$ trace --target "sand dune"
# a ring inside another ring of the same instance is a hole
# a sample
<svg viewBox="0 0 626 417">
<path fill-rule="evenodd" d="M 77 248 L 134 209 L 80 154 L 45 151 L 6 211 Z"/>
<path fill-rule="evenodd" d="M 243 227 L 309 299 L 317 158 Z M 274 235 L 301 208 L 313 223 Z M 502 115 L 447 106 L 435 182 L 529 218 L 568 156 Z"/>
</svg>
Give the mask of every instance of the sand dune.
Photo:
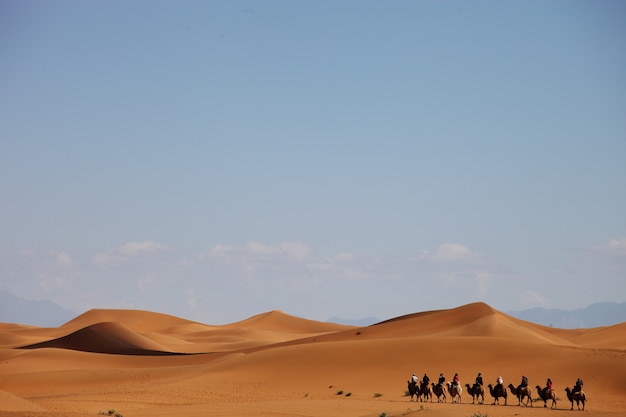
<svg viewBox="0 0 626 417">
<path fill-rule="evenodd" d="M 106 322 L 91 325 L 65 336 L 48 341 L 24 346 L 22 348 L 26 349 L 49 348 L 60 348 L 90 352 L 114 354 L 141 355 L 157 355 L 173 353 L 163 346 L 137 333 L 130 330 L 120 323 Z"/>
<path fill-rule="evenodd" d="M 126 417 L 215 415 L 220 416 L 260 415 L 341 416 L 418 415 L 448 416 L 480 414 L 533 416 L 547 411 L 556 416 L 571 415 L 563 388 L 582 376 L 589 401 L 585 412 L 596 415 L 617 416 L 626 413 L 626 401 L 620 396 L 626 379 L 626 323 L 593 329 L 564 330 L 546 327 L 515 319 L 480 302 L 446 310 L 422 312 L 391 319 L 369 327 L 352 327 L 303 319 L 278 311 L 267 312 L 236 323 L 220 326 L 208 325 L 158 313 L 128 310 L 92 310 L 53 330 L 0 323 L 0 409 L 2 415 L 50 417 L 72 415 L 93 415 L 113 407 Z M 477 372 L 482 372 L 486 383 L 493 382 L 499 374 L 516 385 L 524 373 L 533 385 L 543 385 L 547 376 L 553 379 L 557 391 L 559 411 L 517 407 L 517 400 L 509 398 L 510 406 L 494 407 L 488 394 L 485 405 L 473 405 L 466 395 L 462 404 L 412 403 L 405 397 L 406 381 L 412 372 L 434 378 L 441 372 L 449 378 L 458 371 L 462 383 L 472 383 Z"/>
</svg>

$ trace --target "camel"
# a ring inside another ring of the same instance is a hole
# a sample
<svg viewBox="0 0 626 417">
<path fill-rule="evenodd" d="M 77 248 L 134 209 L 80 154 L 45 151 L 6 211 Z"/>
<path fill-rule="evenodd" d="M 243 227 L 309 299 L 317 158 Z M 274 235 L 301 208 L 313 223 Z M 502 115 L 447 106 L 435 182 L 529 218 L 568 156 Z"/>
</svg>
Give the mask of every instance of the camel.
<svg viewBox="0 0 626 417">
<path fill-rule="evenodd" d="M 453 385 L 450 381 L 446 383 L 448 391 L 452 399 L 453 404 L 455 402 L 458 396 L 458 401 L 459 403 L 463 402 L 461 400 L 462 388 L 460 385 L 456 384 Z"/>
<path fill-rule="evenodd" d="M 483 404 L 484 402 L 484 388 L 481 384 L 476 384 L 473 386 L 471 388 L 469 384 L 465 384 L 467 391 L 472 397 L 472 403 L 474 404 L 475 400 L 479 402 L 479 404 Z"/>
<path fill-rule="evenodd" d="M 571 403 L 571 410 L 573 410 L 573 404 L 575 400 L 577 405 L 579 411 L 580 407 L 579 403 L 582 402 L 582 408 L 583 412 L 584 410 L 586 399 L 585 393 L 582 391 L 572 392 L 570 388 L 566 387 L 565 389 L 568 399 Z"/>
<path fill-rule="evenodd" d="M 420 401 L 424 401 L 424 402 L 428 401 L 429 398 L 432 403 L 432 392 L 430 387 L 428 383 L 423 381 L 420 385 L 419 395 Z"/>
<path fill-rule="evenodd" d="M 419 390 L 415 382 L 409 381 L 407 381 L 408 387 L 408 391 L 410 395 L 410 401 L 413 401 L 413 396 L 417 397 L 416 398 L 416 402 L 419 397 Z"/>
<path fill-rule="evenodd" d="M 547 401 L 551 398 L 552 402 L 551 408 L 556 408 L 556 394 L 554 390 L 552 389 L 548 389 L 547 387 L 541 388 L 538 384 L 536 387 L 539 396 L 544 402 L 544 408 L 548 407 L 547 406 Z"/>
<path fill-rule="evenodd" d="M 435 383 L 432 383 L 432 393 L 433 393 L 437 396 L 438 402 L 442 401 L 440 397 L 444 396 L 443 397 L 443 402 L 446 402 L 446 394 L 444 389 L 443 388 L 442 384 L 439 384 L 435 385 Z"/>
<path fill-rule="evenodd" d="M 495 389 L 493 388 L 492 383 L 488 384 L 489 391 L 491 395 L 494 399 L 494 401 L 493 406 L 497 402 L 499 406 L 499 398 L 502 397 L 504 398 L 504 405 L 507 405 L 507 393 L 506 389 L 502 386 L 497 385 Z"/>
<path fill-rule="evenodd" d="M 532 406 L 532 393 L 530 387 L 526 386 L 522 386 L 514 387 L 513 384 L 509 384 L 508 386 L 512 394 L 518 398 L 518 405 L 521 405 L 524 397 L 529 397 L 524 404 L 526 407 L 530 401 L 531 408 Z"/>
</svg>

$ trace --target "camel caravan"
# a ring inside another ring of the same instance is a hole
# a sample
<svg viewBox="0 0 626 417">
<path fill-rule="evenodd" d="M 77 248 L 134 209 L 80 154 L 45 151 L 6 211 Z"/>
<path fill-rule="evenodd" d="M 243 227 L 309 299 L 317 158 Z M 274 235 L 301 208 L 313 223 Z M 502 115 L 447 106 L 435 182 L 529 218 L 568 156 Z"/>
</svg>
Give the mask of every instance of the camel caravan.
<svg viewBox="0 0 626 417">
<path fill-rule="evenodd" d="M 433 397 L 437 397 L 437 402 L 447 402 L 448 395 L 453 402 L 461 403 L 463 389 L 459 381 L 458 373 L 454 376 L 453 381 L 446 381 L 442 373 L 435 385 L 425 373 L 421 381 L 414 373 L 407 383 L 408 387 L 407 395 L 411 402 L 415 396 L 415 401 L 426 402 L 433 402 Z M 502 405 L 507 406 L 507 387 L 513 396 L 518 399 L 518 406 L 533 406 L 532 390 L 528 383 L 528 378 L 523 375 L 521 383 L 517 386 L 509 384 L 505 387 L 501 376 L 496 379 L 496 385 L 488 384 L 487 388 L 493 400 L 492 405 L 500 405 L 500 399 L 504 400 Z M 576 382 L 573 389 L 566 387 L 565 391 L 570 402 L 572 411 L 575 401 L 579 411 L 585 409 L 586 396 L 582 389 L 583 383 L 580 377 Z M 472 404 L 483 404 L 485 399 L 485 390 L 481 373 L 478 373 L 474 385 L 464 384 L 466 391 L 472 398 Z M 551 400 L 551 409 L 557 409 L 557 399 L 556 392 L 552 387 L 552 381 L 548 377 L 545 388 L 539 385 L 535 387 L 539 398 L 544 404 L 544 408 L 547 408 L 547 403 Z"/>
</svg>

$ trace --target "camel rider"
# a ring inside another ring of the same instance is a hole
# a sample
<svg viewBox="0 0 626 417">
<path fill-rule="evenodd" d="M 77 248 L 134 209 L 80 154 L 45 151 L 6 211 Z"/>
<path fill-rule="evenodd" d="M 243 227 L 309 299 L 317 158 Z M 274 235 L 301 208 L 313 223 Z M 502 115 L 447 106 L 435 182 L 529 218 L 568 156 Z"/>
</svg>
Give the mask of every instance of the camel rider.
<svg viewBox="0 0 626 417">
<path fill-rule="evenodd" d="M 578 378 L 573 389 L 573 393 L 582 391 L 583 383 L 582 379 Z"/>
<path fill-rule="evenodd" d="M 503 379 L 500 375 L 497 379 L 496 389 L 504 390 L 503 383 Z"/>
<path fill-rule="evenodd" d="M 528 385 L 528 378 L 526 376 L 522 375 L 522 379 L 521 382 L 520 387 L 527 387 Z"/>
<path fill-rule="evenodd" d="M 483 379 L 481 373 L 478 373 L 478 374 L 475 381 L 475 385 L 483 385 Z"/>
<path fill-rule="evenodd" d="M 552 382 L 550 378 L 548 378 L 546 382 L 546 390 L 548 393 L 551 389 L 552 391 Z"/>
<path fill-rule="evenodd" d="M 429 384 L 430 380 L 427 374 L 425 373 L 422 380 L 422 384 L 426 385 L 427 386 Z"/>
<path fill-rule="evenodd" d="M 458 386 L 459 384 L 459 380 L 458 373 L 454 373 L 456 374 L 454 375 L 452 384 L 454 387 L 454 385 Z"/>
<path fill-rule="evenodd" d="M 438 379 L 438 384 L 439 386 L 443 385 L 443 384 L 445 381 L 445 376 L 441 373 Z"/>
<path fill-rule="evenodd" d="M 415 373 L 413 373 L 411 379 L 412 377 L 412 384 L 413 382 L 416 386 L 418 382 L 418 378 Z"/>
</svg>

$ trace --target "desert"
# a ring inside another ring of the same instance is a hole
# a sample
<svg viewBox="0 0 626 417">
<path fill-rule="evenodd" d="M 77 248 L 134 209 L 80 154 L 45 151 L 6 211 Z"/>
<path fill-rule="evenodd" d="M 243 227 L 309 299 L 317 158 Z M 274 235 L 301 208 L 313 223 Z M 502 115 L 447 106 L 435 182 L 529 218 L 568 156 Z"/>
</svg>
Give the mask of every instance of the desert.
<svg viewBox="0 0 626 417">
<path fill-rule="evenodd" d="M 586 402 L 583 413 L 598 416 L 620 416 L 626 414 L 626 401 L 621 393 L 626 382 L 626 323 L 597 328 L 568 330 L 541 326 L 514 318 L 483 303 L 474 303 L 451 309 L 420 312 L 387 320 L 364 328 L 309 320 L 278 311 L 267 312 L 228 325 L 209 325 L 155 312 L 132 310 L 91 310 L 57 328 L 44 328 L 12 323 L 0 323 L 0 415 L 10 417 L 42 417 L 116 415 L 127 417 L 170 416 L 410 416 L 498 416 L 576 415 L 580 411 L 568 401 L 564 388 L 572 387 L 577 378 L 583 379 Z M 407 382 L 414 372 L 420 378 L 426 373 L 434 383 L 441 372 L 449 382 L 457 372 L 463 389 L 460 403 L 453 403 L 449 395 L 446 402 L 417 401 L 407 395 Z M 487 388 L 483 404 L 473 403 L 464 384 L 472 384 L 480 371 L 486 385 L 503 376 L 505 385 L 517 385 L 525 374 L 533 391 L 531 406 L 518 405 L 518 399 L 509 392 L 506 405 L 496 405 Z M 545 408 L 534 387 L 543 387 L 548 377 L 553 381 L 557 399 L 556 409 Z"/>
</svg>

